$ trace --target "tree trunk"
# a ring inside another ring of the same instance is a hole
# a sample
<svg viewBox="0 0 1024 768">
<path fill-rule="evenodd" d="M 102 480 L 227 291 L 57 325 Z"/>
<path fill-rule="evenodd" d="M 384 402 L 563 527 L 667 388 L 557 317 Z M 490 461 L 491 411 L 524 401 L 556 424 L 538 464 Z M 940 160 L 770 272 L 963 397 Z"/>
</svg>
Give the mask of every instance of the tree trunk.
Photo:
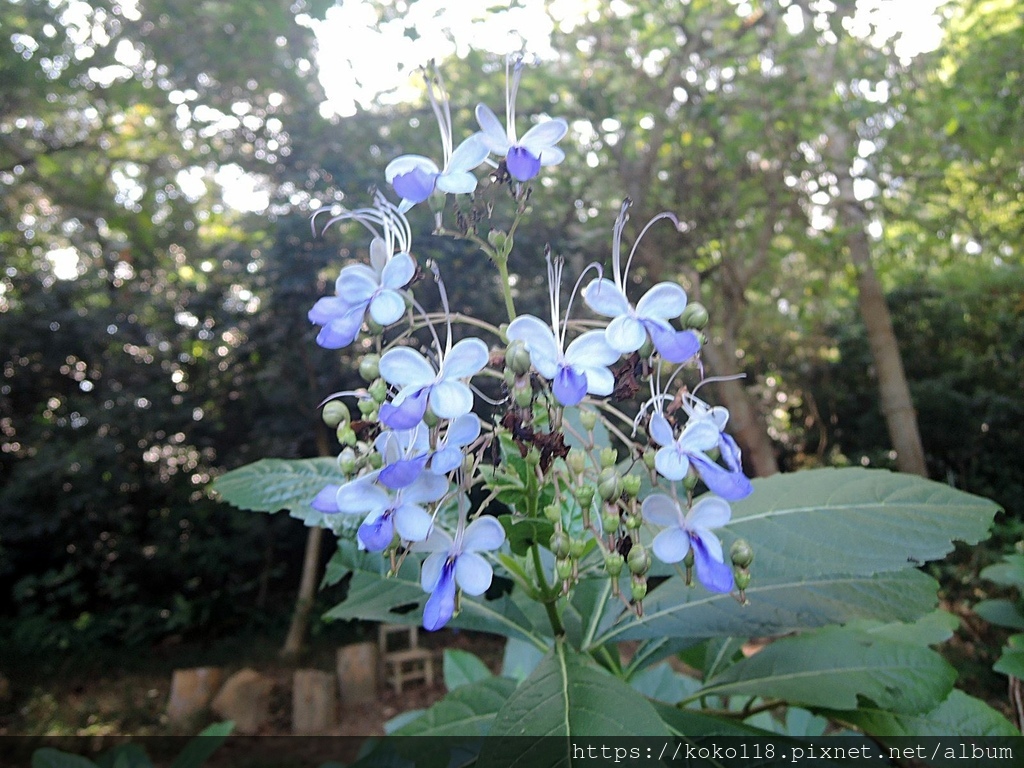
<svg viewBox="0 0 1024 768">
<path fill-rule="evenodd" d="M 846 133 L 841 128 L 830 136 L 829 143 L 834 152 L 832 159 L 838 182 L 837 217 L 844 234 L 851 261 L 857 270 L 858 309 L 865 327 L 878 384 L 880 409 L 886 422 L 889 437 L 896 454 L 896 466 L 900 471 L 928 477 L 927 469 L 917 419 L 886 299 L 871 262 L 870 242 L 866 231 L 867 215 L 862 204 L 855 197 L 852 179 L 848 170 L 852 158 L 848 156 L 850 143 Z"/>
<path fill-rule="evenodd" d="M 280 656 L 287 660 L 293 660 L 298 657 L 304 645 L 309 623 L 309 619 L 315 596 L 320 560 L 320 551 L 323 535 L 323 529 L 319 527 L 310 527 L 308 532 L 299 590 L 292 619 Z"/>
</svg>

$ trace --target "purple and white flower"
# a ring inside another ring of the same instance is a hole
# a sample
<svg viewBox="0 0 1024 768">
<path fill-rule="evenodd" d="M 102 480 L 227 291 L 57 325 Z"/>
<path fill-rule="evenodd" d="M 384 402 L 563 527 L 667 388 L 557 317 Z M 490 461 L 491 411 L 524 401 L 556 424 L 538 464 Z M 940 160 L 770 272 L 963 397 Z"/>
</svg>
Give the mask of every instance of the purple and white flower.
<svg viewBox="0 0 1024 768">
<path fill-rule="evenodd" d="M 682 363 L 694 357 L 700 351 L 700 339 L 693 330 L 678 331 L 668 321 L 680 315 L 687 304 L 686 292 L 677 283 L 661 282 L 650 288 L 634 307 L 626 296 L 626 290 L 628 271 L 637 246 L 645 233 L 658 220 L 666 218 L 679 225 L 672 213 L 662 213 L 655 217 L 644 227 L 623 268 L 621 264 L 621 240 L 630 201 L 626 200 L 622 206 L 614 228 L 612 259 L 612 272 L 614 279 L 597 278 L 588 285 L 584 293 L 584 300 L 594 312 L 612 319 L 605 331 L 607 343 L 619 353 L 626 354 L 640 349 L 649 338 L 662 358 L 671 363 Z"/>
<path fill-rule="evenodd" d="M 641 508 L 643 519 L 649 523 L 664 528 L 654 538 L 652 545 L 655 556 L 669 564 L 682 561 L 692 549 L 697 576 L 706 589 L 713 592 L 727 593 L 733 589 L 734 583 L 731 566 L 725 562 L 721 541 L 711 531 L 728 523 L 731 517 L 731 510 L 727 502 L 720 498 L 707 496 L 695 503 L 684 515 L 677 501 L 664 494 L 652 494 L 644 500 Z"/>
<path fill-rule="evenodd" d="M 506 123 L 504 127 L 492 110 L 484 104 L 479 104 L 476 109 L 476 117 L 481 129 L 479 136 L 483 145 L 491 152 L 505 159 L 506 167 L 510 175 L 518 181 L 529 181 L 539 174 L 541 167 L 553 166 L 563 162 L 565 153 L 555 145 L 564 137 L 568 130 L 568 125 L 564 119 L 560 118 L 546 120 L 531 127 L 521 139 L 517 138 L 515 104 L 523 66 L 521 57 L 510 58 L 506 64 Z M 508 72 L 510 65 L 512 69 L 511 77 Z"/>
</svg>

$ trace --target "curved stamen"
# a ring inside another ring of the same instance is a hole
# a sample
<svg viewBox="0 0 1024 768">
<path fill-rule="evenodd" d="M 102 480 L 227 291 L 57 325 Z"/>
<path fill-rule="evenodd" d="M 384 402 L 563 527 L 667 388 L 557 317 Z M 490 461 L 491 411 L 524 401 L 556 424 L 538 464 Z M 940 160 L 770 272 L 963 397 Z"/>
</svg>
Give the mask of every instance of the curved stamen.
<svg viewBox="0 0 1024 768">
<path fill-rule="evenodd" d="M 584 276 L 593 268 L 597 273 L 597 280 L 603 276 L 603 269 L 600 264 L 596 262 L 592 262 L 586 266 L 580 274 L 572 291 L 566 309 L 559 341 L 564 349 L 564 341 L 573 303 L 580 290 Z"/>
<path fill-rule="evenodd" d="M 356 390 L 348 390 L 335 392 L 329 395 L 315 407 L 320 408 L 329 402 L 335 399 L 345 396 L 354 396 L 362 400 L 370 399 L 371 397 L 367 390 L 363 388 Z"/>
<path fill-rule="evenodd" d="M 623 275 L 623 280 L 624 284 L 632 261 L 638 246 L 643 237 L 653 224 L 662 219 L 668 218 L 672 221 L 678 230 L 679 224 L 677 217 L 672 212 L 662 212 L 651 219 L 643 228 L 637 238 L 629 254 Z"/>
<path fill-rule="evenodd" d="M 442 349 L 438 335 L 431 319 L 424 307 L 414 298 L 412 298 L 412 303 L 415 308 L 423 317 L 427 327 L 432 337 L 435 348 L 440 356 L 443 350 Z"/>
<path fill-rule="evenodd" d="M 442 360 L 446 358 L 452 347 L 452 324 L 449 304 L 445 286 L 436 263 L 432 259 L 427 265 L 433 274 L 434 279 L 438 286 L 442 307 L 444 312 L 447 332 L 446 339 L 446 344 L 442 356 Z"/>
<path fill-rule="evenodd" d="M 452 124 L 449 104 L 443 79 L 435 63 L 431 61 L 429 66 L 433 69 L 432 78 L 425 68 L 423 73 L 427 88 L 427 95 L 439 127 L 442 145 L 444 162 L 442 168 L 447 169 L 452 152 Z M 440 95 L 435 95 L 434 87 L 435 81 Z"/>
<path fill-rule="evenodd" d="M 628 210 L 632 203 L 631 199 L 627 197 L 623 201 L 613 229 L 612 264 L 613 277 L 616 285 L 625 296 L 625 288 L 621 270 L 620 257 L 620 244 L 625 224 L 628 219 Z"/>
</svg>

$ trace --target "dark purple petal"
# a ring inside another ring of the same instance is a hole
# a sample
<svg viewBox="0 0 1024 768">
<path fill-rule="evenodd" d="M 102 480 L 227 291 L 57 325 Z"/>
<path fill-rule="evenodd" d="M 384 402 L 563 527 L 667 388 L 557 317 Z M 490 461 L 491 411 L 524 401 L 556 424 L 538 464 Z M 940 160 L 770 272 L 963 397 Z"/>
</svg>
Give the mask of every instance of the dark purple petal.
<svg viewBox="0 0 1024 768">
<path fill-rule="evenodd" d="M 698 579 L 709 592 L 726 593 L 731 592 L 734 586 L 732 567 L 724 562 L 719 562 L 711 557 L 700 538 L 691 534 L 690 539 L 693 552 L 696 572 Z"/>
<path fill-rule="evenodd" d="M 315 510 L 325 514 L 335 514 L 339 512 L 337 501 L 337 492 L 341 486 L 333 484 L 327 486 L 319 492 L 310 505 Z"/>
<path fill-rule="evenodd" d="M 700 350 L 700 339 L 693 330 L 679 331 L 673 329 L 670 325 L 658 323 L 647 319 L 640 320 L 650 335 L 656 349 L 663 359 L 671 363 L 683 363 L 695 356 Z"/>
<path fill-rule="evenodd" d="M 720 436 L 718 446 L 723 460 L 728 468 L 733 472 L 742 471 L 742 467 L 741 450 L 733 438 L 729 435 L 723 432 Z"/>
<path fill-rule="evenodd" d="M 359 527 L 357 535 L 368 551 L 382 551 L 392 543 L 394 536 L 394 527 L 392 517 L 392 511 L 389 510 L 371 522 L 365 522 Z"/>
<path fill-rule="evenodd" d="M 379 412 L 380 421 L 391 429 L 402 430 L 412 429 L 421 421 L 425 413 L 430 392 L 430 387 L 423 387 L 405 398 L 397 406 L 392 403 L 385 403 L 381 405 Z"/>
<path fill-rule="evenodd" d="M 439 577 L 424 608 L 423 621 L 423 627 L 428 631 L 435 631 L 441 629 L 450 621 L 454 612 L 456 587 L 454 577 L 455 558 L 450 558 L 444 563 Z"/>
<path fill-rule="evenodd" d="M 433 191 L 439 174 L 426 172 L 420 168 L 415 168 L 405 173 L 397 175 L 392 179 L 392 185 L 398 195 L 412 203 L 418 203 L 427 199 Z"/>
<path fill-rule="evenodd" d="M 429 456 L 426 454 L 417 458 L 399 460 L 383 468 L 378 477 L 380 483 L 391 489 L 398 489 L 407 487 L 417 479 L 425 467 Z"/>
<path fill-rule="evenodd" d="M 510 175 L 518 181 L 527 181 L 537 176 L 541 167 L 541 160 L 523 147 L 515 146 L 509 149 L 506 158 L 506 167 Z"/>
<path fill-rule="evenodd" d="M 587 381 L 585 375 L 570 366 L 561 366 L 553 382 L 553 391 L 557 400 L 564 406 L 573 406 L 578 404 L 583 398 L 587 390 Z"/>
<path fill-rule="evenodd" d="M 696 453 L 689 454 L 692 463 L 696 468 L 700 477 L 708 488 L 714 493 L 729 501 L 735 501 L 746 497 L 753 491 L 752 486 L 749 479 L 740 471 L 729 471 L 708 459 L 703 453 Z"/>
</svg>

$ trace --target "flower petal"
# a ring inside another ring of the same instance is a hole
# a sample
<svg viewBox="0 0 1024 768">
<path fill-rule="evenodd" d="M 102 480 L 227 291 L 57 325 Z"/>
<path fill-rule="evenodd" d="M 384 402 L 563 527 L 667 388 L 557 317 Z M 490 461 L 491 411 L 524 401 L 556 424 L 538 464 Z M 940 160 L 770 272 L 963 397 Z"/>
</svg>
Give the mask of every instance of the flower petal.
<svg viewBox="0 0 1024 768">
<path fill-rule="evenodd" d="M 702 538 L 696 537 L 692 539 L 695 567 L 698 579 L 709 592 L 726 593 L 731 592 L 734 586 L 732 567 L 711 557 Z"/>
<path fill-rule="evenodd" d="M 401 294 L 396 291 L 386 289 L 377 294 L 369 304 L 369 311 L 372 318 L 378 325 L 385 327 L 398 321 L 405 312 L 406 307 L 404 299 Z"/>
<path fill-rule="evenodd" d="M 542 167 L 548 167 L 557 165 L 564 161 L 566 155 L 564 151 L 557 147 L 547 147 L 542 150 L 540 154 L 540 159 Z"/>
<path fill-rule="evenodd" d="M 670 564 L 679 562 L 685 558 L 690 548 L 690 536 L 679 527 L 668 527 L 659 533 L 652 542 L 652 548 L 656 557 L 663 562 Z"/>
<path fill-rule="evenodd" d="M 343 315 L 332 319 L 325 324 L 318 333 L 316 340 L 317 344 L 326 349 L 341 349 L 352 343 L 359 334 L 365 312 L 365 304 L 360 304 L 350 309 Z"/>
<path fill-rule="evenodd" d="M 469 194 L 475 191 L 478 184 L 478 180 L 473 174 L 466 171 L 450 171 L 440 175 L 437 179 L 436 186 L 440 191 L 453 194 Z"/>
<path fill-rule="evenodd" d="M 722 459 L 730 470 L 735 472 L 742 471 L 742 456 L 740 448 L 732 437 L 722 432 L 719 437 L 719 441 L 718 445 Z"/>
<path fill-rule="evenodd" d="M 335 291 L 338 297 L 350 305 L 364 301 L 372 296 L 379 284 L 379 273 L 364 264 L 354 264 L 343 268 L 335 282 Z"/>
<path fill-rule="evenodd" d="M 661 282 L 650 288 L 638 302 L 636 308 L 638 317 L 667 320 L 679 316 L 685 308 L 687 301 L 687 297 L 683 288 L 676 283 L 668 282 Z"/>
<path fill-rule="evenodd" d="M 722 527 L 731 520 L 731 509 L 729 505 L 724 499 L 712 496 L 706 496 L 694 504 L 687 514 L 685 520 L 686 527 L 692 531 L 702 528 L 708 530 Z"/>
<path fill-rule="evenodd" d="M 403 503 L 395 510 L 393 515 L 395 528 L 402 539 L 406 541 L 416 542 L 425 540 L 429 534 L 433 521 L 432 517 L 420 506 L 410 503 Z"/>
<path fill-rule="evenodd" d="M 422 473 L 414 482 L 403 491 L 402 500 L 406 502 L 417 504 L 436 501 L 442 497 L 448 490 L 449 482 L 446 477 L 429 473 Z"/>
<path fill-rule="evenodd" d="M 377 275 L 381 274 L 388 263 L 391 253 L 385 240 L 380 237 L 374 237 L 369 245 L 370 263 L 372 268 Z"/>
<path fill-rule="evenodd" d="M 479 437 L 481 430 L 481 425 L 479 417 L 472 413 L 468 413 L 454 419 L 449 425 L 444 437 L 445 444 L 451 446 L 465 446 Z"/>
<path fill-rule="evenodd" d="M 506 333 L 507 338 L 511 341 L 521 341 L 526 346 L 531 362 L 541 376 L 549 380 L 554 379 L 558 372 L 558 363 L 560 356 L 560 351 L 553 332 L 550 326 L 532 315 L 521 315 L 510 323 Z"/>
<path fill-rule="evenodd" d="M 541 166 L 540 158 L 522 146 L 513 146 L 508 151 L 506 158 L 506 167 L 510 175 L 515 179 L 522 182 L 531 180 L 539 174 Z"/>
<path fill-rule="evenodd" d="M 680 363 L 688 361 L 700 351 L 700 338 L 693 330 L 677 331 L 664 321 L 647 320 L 641 321 L 646 330 L 650 335 L 655 348 L 661 357 L 671 363 Z"/>
<path fill-rule="evenodd" d="M 615 386 L 615 377 L 609 369 L 603 367 L 599 368 L 586 367 L 582 369 L 587 381 L 587 392 L 594 395 L 605 396 L 612 394 Z"/>
<path fill-rule="evenodd" d="M 384 513 L 372 512 L 360 526 L 357 532 L 358 537 L 368 551 L 375 552 L 384 550 L 391 544 L 394 538 L 394 525 L 390 511 Z"/>
<path fill-rule="evenodd" d="M 701 478 L 707 487 L 714 493 L 729 501 L 739 500 L 749 495 L 753 489 L 749 479 L 741 472 L 730 472 L 713 462 L 702 454 L 695 454 L 691 458 Z"/>
<path fill-rule="evenodd" d="M 697 421 L 689 421 L 684 428 L 678 440 L 679 447 L 685 452 L 690 453 L 710 450 L 718 445 L 719 439 L 719 433 L 715 425 L 710 420 L 699 420 Z"/>
<path fill-rule="evenodd" d="M 428 455 L 423 455 L 415 458 L 398 460 L 381 469 L 379 476 L 380 483 L 391 489 L 405 488 L 417 479 L 426 466 Z"/>
<path fill-rule="evenodd" d="M 608 366 L 616 362 L 621 354 L 608 345 L 604 332 L 599 330 L 585 332 L 569 344 L 565 352 L 565 361 L 571 365 L 585 367 L 597 367 Z"/>
<path fill-rule="evenodd" d="M 641 507 L 641 512 L 644 520 L 652 524 L 665 527 L 679 527 L 681 523 L 681 513 L 677 502 L 667 495 L 659 493 L 653 493 L 645 498 Z"/>
<path fill-rule="evenodd" d="M 426 592 L 433 592 L 441 575 L 442 568 L 448 557 L 448 553 L 447 548 L 434 550 L 424 561 L 421 567 L 420 581 L 422 589 Z M 414 548 L 419 551 L 426 542 L 421 542 L 416 544 Z M 438 530 L 435 527 L 427 541 L 434 538 L 434 533 Z M 451 541 L 449 536 L 449 545 Z"/>
<path fill-rule="evenodd" d="M 699 528 L 689 530 L 691 537 L 691 543 L 695 545 L 700 544 L 708 554 L 709 558 L 717 562 L 724 562 L 724 555 L 721 542 L 714 533 L 706 529 Z"/>
<path fill-rule="evenodd" d="M 466 338 L 455 344 L 445 357 L 442 364 L 441 378 L 448 380 L 467 378 L 479 373 L 486 365 L 489 358 L 489 350 L 484 342 L 476 338 Z"/>
<path fill-rule="evenodd" d="M 464 140 L 453 152 L 443 175 L 453 174 L 471 171 L 479 166 L 485 160 L 489 153 L 489 148 L 479 133 L 475 133 Z"/>
<path fill-rule="evenodd" d="M 587 379 L 583 373 L 568 365 L 560 366 L 557 374 L 552 382 L 552 390 L 558 402 L 565 406 L 575 406 L 582 400 L 587 391 Z"/>
<path fill-rule="evenodd" d="M 643 345 L 647 338 L 647 332 L 642 323 L 626 314 L 617 316 L 611 321 L 605 331 L 606 340 L 612 348 L 623 354 L 638 350 Z"/>
<path fill-rule="evenodd" d="M 504 157 L 511 145 L 504 127 L 491 109 L 483 104 L 478 104 L 475 111 L 476 118 L 481 128 L 480 141 L 494 154 Z"/>
<path fill-rule="evenodd" d="M 650 419 L 648 430 L 652 438 L 661 447 L 670 446 L 675 444 L 675 437 L 672 427 L 663 414 L 659 412 L 655 412 Z"/>
<path fill-rule="evenodd" d="M 435 631 L 444 627 L 453 616 L 455 605 L 455 594 L 454 565 L 446 560 L 443 565 L 438 579 L 424 608 L 423 621 L 423 627 L 428 631 Z"/>
<path fill-rule="evenodd" d="M 379 420 L 389 428 L 400 430 L 412 429 L 423 419 L 432 387 L 407 387 L 400 391 L 397 397 L 390 403 L 383 403 L 379 410 Z"/>
<path fill-rule="evenodd" d="M 340 486 L 335 484 L 331 484 L 322 489 L 312 501 L 309 505 L 315 510 L 325 514 L 334 514 L 340 512 L 337 503 L 337 492 Z"/>
<path fill-rule="evenodd" d="M 446 559 L 454 544 L 452 537 L 440 527 L 434 525 L 425 540 L 413 543 L 410 548 L 417 552 L 428 552 L 432 553 L 423 564 L 432 560 L 438 563 L 438 575 L 440 570 L 440 564 Z M 431 582 L 421 582 L 425 591 L 430 591 L 436 580 L 436 576 Z M 439 558 L 434 557 L 438 554 L 443 555 Z"/>
<path fill-rule="evenodd" d="M 481 556 L 473 552 L 464 552 L 456 558 L 455 567 L 455 577 L 459 587 L 467 594 L 474 596 L 482 595 L 490 586 L 493 576 L 493 571 L 489 563 Z"/>
<path fill-rule="evenodd" d="M 435 451 L 432 455 L 430 463 L 430 471 L 439 475 L 444 475 L 456 469 L 462 464 L 463 454 L 460 448 L 452 446 L 448 446 Z"/>
<path fill-rule="evenodd" d="M 584 292 L 584 301 L 590 309 L 599 314 L 608 317 L 616 317 L 628 313 L 631 308 L 625 295 L 612 281 L 605 278 L 599 278 L 590 282 Z"/>
<path fill-rule="evenodd" d="M 662 477 L 672 481 L 681 481 L 686 475 L 689 468 L 690 461 L 687 455 L 678 449 L 674 444 L 659 449 L 655 455 L 655 468 Z"/>
<path fill-rule="evenodd" d="M 426 172 L 417 168 L 405 173 L 395 176 L 391 182 L 396 193 L 403 199 L 403 203 L 415 204 L 426 200 L 435 189 L 440 174 Z"/>
<path fill-rule="evenodd" d="M 401 252 L 394 255 L 385 265 L 382 270 L 380 283 L 384 288 L 397 289 L 405 287 L 415 274 L 416 265 L 414 259 L 407 253 Z"/>
<path fill-rule="evenodd" d="M 556 118 L 541 122 L 531 127 L 521 138 L 519 142 L 520 146 L 527 148 L 533 155 L 538 155 L 544 150 L 552 147 L 564 137 L 568 130 L 568 123 L 563 118 Z"/>
<path fill-rule="evenodd" d="M 344 315 L 352 309 L 352 304 L 336 296 L 319 298 L 307 314 L 309 321 L 314 324 L 321 325 L 325 325 L 335 319 Z"/>
<path fill-rule="evenodd" d="M 422 155 L 410 154 L 400 156 L 389 162 L 385 169 L 385 178 L 388 183 L 392 183 L 393 179 L 399 175 L 408 173 L 414 170 L 418 170 L 428 174 L 439 174 L 440 170 L 434 161 Z"/>
<path fill-rule="evenodd" d="M 453 419 L 470 412 L 473 405 L 473 394 L 467 385 L 456 381 L 443 381 L 432 386 L 429 402 L 431 411 L 440 418 Z"/>
<path fill-rule="evenodd" d="M 379 369 L 381 377 L 390 384 L 403 387 L 408 385 L 423 386 L 432 383 L 436 376 L 436 372 L 433 367 L 419 352 L 407 347 L 398 347 L 383 354 L 379 362 Z"/>
<path fill-rule="evenodd" d="M 390 496 L 386 491 L 375 484 L 376 473 L 363 476 L 338 487 L 335 501 L 338 511 L 345 513 L 363 513 L 386 508 L 390 502 Z"/>
<path fill-rule="evenodd" d="M 485 551 L 491 551 L 500 548 L 505 540 L 505 532 L 503 526 L 495 517 L 487 515 L 481 515 L 467 526 L 464 532 L 462 540 L 462 552 Z"/>
</svg>

